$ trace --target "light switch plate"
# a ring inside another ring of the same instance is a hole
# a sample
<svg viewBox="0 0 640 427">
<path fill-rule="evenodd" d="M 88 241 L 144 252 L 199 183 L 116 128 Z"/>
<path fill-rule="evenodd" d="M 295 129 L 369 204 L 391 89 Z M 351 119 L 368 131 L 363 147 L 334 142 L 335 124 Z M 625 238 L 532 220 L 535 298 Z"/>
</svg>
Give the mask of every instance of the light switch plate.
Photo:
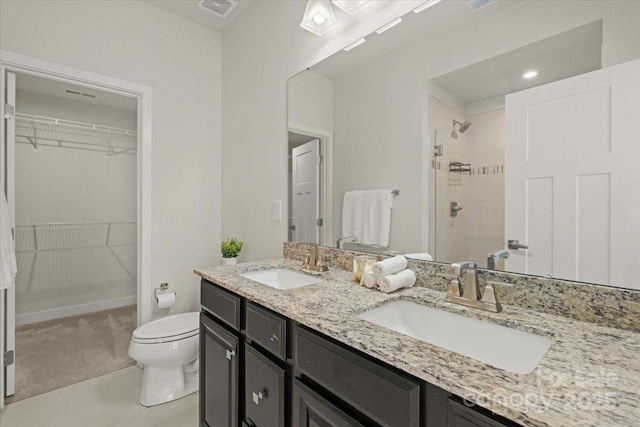
<svg viewBox="0 0 640 427">
<path fill-rule="evenodd" d="M 277 221 L 281 221 L 282 219 L 282 202 L 279 200 L 274 200 L 273 203 L 273 219 Z"/>
</svg>

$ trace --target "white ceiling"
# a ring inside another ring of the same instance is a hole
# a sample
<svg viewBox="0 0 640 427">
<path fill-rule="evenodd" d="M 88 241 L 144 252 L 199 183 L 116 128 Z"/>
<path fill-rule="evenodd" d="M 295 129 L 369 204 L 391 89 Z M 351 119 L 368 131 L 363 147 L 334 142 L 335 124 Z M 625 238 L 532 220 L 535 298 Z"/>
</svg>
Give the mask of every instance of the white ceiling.
<svg viewBox="0 0 640 427">
<path fill-rule="evenodd" d="M 227 18 L 223 19 L 209 12 L 207 12 L 197 7 L 197 0 L 145 0 L 145 2 L 207 28 L 217 32 L 222 33 L 228 29 L 247 8 L 251 5 L 252 1 L 244 0 L 239 0 L 237 5 Z"/>
<path fill-rule="evenodd" d="M 137 98 L 126 96 L 77 85 L 69 84 L 65 82 L 33 76 L 25 74 L 18 74 L 16 81 L 16 90 L 57 97 L 79 102 L 122 109 L 130 111 L 137 111 Z M 66 89 L 88 94 L 95 95 L 95 98 L 79 95 L 66 93 Z"/>
<path fill-rule="evenodd" d="M 409 12 L 402 16 L 402 23 L 381 34 L 373 32 L 366 37 L 365 43 L 348 52 L 340 51 L 319 63 L 312 66 L 311 71 L 324 76 L 330 79 L 334 79 L 369 62 L 375 61 L 388 53 L 422 38 L 424 40 L 436 40 L 470 24 L 481 20 L 491 15 L 517 5 L 517 1 L 504 1 L 495 2 L 488 7 L 472 13 L 465 5 L 465 1 L 444 1 L 417 14 Z"/>
<path fill-rule="evenodd" d="M 431 82 L 468 104 L 494 98 L 551 82 L 596 70 L 601 68 L 602 22 L 599 20 L 528 45 L 431 79 Z M 532 79 L 523 79 L 522 74 L 529 70 L 538 70 L 540 75 Z"/>
</svg>

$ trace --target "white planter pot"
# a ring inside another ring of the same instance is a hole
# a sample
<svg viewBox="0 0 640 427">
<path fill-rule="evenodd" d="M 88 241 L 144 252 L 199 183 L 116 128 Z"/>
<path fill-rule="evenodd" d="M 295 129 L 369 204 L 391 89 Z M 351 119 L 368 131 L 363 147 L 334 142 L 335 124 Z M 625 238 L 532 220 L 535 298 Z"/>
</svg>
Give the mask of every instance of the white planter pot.
<svg viewBox="0 0 640 427">
<path fill-rule="evenodd" d="M 223 265 L 233 265 L 237 264 L 237 257 L 231 258 L 225 258 L 223 257 L 222 261 Z"/>
</svg>

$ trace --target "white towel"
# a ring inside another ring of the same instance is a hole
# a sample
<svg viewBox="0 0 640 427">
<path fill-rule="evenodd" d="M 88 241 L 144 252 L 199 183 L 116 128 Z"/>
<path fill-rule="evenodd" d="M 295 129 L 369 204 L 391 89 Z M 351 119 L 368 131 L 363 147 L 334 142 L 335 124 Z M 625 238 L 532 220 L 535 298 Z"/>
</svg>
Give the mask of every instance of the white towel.
<svg viewBox="0 0 640 427">
<path fill-rule="evenodd" d="M 396 273 L 406 268 L 408 263 L 406 258 L 403 256 L 397 256 L 380 261 L 377 262 L 372 265 L 372 272 L 380 276 L 385 276 L 391 274 Z"/>
<path fill-rule="evenodd" d="M 425 261 L 433 261 L 433 259 L 431 255 L 427 253 L 411 253 L 409 254 L 404 254 L 405 258 L 409 259 Z"/>
<path fill-rule="evenodd" d="M 17 267 L 14 244 L 11 228 L 8 206 L 4 193 L 0 199 L 0 289 L 7 289 L 12 285 L 17 271 Z"/>
<path fill-rule="evenodd" d="M 358 242 L 362 242 L 364 219 L 364 209 L 365 191 L 348 191 L 350 192 L 345 192 L 343 204 L 342 227 L 342 236 L 345 237 L 352 236 L 356 237 Z"/>
<path fill-rule="evenodd" d="M 377 281 L 378 283 L 379 276 L 374 273 L 371 271 L 369 271 L 362 276 L 360 284 L 368 288 L 375 288 L 377 285 Z"/>
<path fill-rule="evenodd" d="M 342 236 L 355 236 L 359 243 L 371 246 L 382 247 L 387 247 L 389 242 L 391 219 L 391 210 L 393 203 L 393 195 L 391 190 L 384 189 L 363 191 L 359 190 L 346 192 L 344 196 L 343 204 L 342 227 Z"/>
<path fill-rule="evenodd" d="M 381 291 L 386 293 L 390 293 L 402 288 L 409 288 L 413 286 L 416 281 L 416 277 L 414 272 L 410 269 L 406 269 L 394 274 L 383 276 L 378 279 L 378 285 Z"/>
<path fill-rule="evenodd" d="M 363 235 L 361 240 L 361 244 L 378 246 L 383 248 L 389 245 L 391 218 L 391 210 L 393 206 L 393 195 L 391 190 L 387 189 L 380 189 L 376 190 L 370 190 L 365 193 L 364 208 Z"/>
</svg>

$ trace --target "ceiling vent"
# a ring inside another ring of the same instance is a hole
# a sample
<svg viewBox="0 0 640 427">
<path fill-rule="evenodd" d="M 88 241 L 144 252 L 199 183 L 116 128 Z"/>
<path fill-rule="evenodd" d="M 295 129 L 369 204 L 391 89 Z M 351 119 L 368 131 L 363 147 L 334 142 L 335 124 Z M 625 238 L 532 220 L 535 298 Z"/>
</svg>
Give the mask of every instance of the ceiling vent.
<svg viewBox="0 0 640 427">
<path fill-rule="evenodd" d="M 231 13 L 238 3 L 234 0 L 198 0 L 197 7 L 205 11 L 213 14 L 221 18 L 227 18 Z"/>
<path fill-rule="evenodd" d="M 470 11 L 475 12 L 484 8 L 496 2 L 498 0 L 471 0 L 466 2 L 466 6 Z"/>
<path fill-rule="evenodd" d="M 81 92 L 74 90 L 69 89 L 65 89 L 65 92 L 68 94 L 87 97 L 92 98 L 96 98 L 96 95 L 87 93 Z"/>
</svg>

